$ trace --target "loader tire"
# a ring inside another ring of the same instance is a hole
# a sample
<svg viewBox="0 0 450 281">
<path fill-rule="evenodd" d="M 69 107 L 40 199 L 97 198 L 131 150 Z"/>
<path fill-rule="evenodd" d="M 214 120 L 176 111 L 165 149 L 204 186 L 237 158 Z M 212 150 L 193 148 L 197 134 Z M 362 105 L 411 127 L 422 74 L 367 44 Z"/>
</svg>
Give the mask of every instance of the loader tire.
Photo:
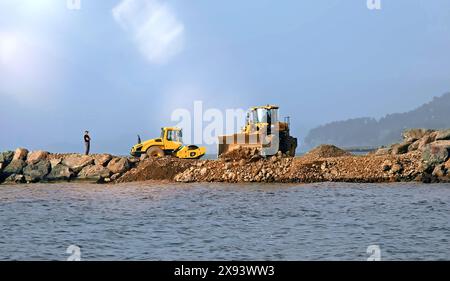
<svg viewBox="0 0 450 281">
<path fill-rule="evenodd" d="M 296 151 L 298 144 L 298 142 L 296 138 L 290 137 L 290 146 L 289 150 L 288 155 L 292 157 L 295 157 Z"/>
<path fill-rule="evenodd" d="M 148 149 L 147 148 L 146 154 L 151 158 L 157 158 L 162 157 L 164 156 L 164 152 L 161 148 L 153 146 Z"/>
</svg>

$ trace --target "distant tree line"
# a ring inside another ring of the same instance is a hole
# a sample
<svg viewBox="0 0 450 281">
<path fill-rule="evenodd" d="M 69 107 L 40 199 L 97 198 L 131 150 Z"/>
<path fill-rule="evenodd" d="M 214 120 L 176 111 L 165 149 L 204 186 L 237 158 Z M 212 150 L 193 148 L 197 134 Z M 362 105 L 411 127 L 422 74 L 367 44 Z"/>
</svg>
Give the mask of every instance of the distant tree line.
<svg viewBox="0 0 450 281">
<path fill-rule="evenodd" d="M 372 146 L 377 146 L 386 145 L 397 142 L 401 139 L 401 135 L 404 130 L 408 128 L 418 128 L 437 129 L 450 128 L 450 92 L 440 97 L 436 97 L 430 102 L 423 105 L 412 111 L 401 113 L 390 114 L 378 120 L 374 118 L 357 118 L 344 121 L 339 121 L 326 124 L 313 129 L 309 132 L 304 141 L 306 149 L 322 144 L 332 144 L 343 147 Z"/>
</svg>

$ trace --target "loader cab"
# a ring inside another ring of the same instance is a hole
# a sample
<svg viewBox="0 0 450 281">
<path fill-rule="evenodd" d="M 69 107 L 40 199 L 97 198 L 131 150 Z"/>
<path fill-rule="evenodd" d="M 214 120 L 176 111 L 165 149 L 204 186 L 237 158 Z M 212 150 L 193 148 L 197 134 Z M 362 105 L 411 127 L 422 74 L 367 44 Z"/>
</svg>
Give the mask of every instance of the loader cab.
<svg viewBox="0 0 450 281">
<path fill-rule="evenodd" d="M 263 106 L 261 107 L 255 107 L 250 109 L 248 116 L 248 122 L 251 124 L 257 124 L 262 123 L 269 124 L 273 124 L 278 122 L 278 107 L 274 106 Z"/>
<path fill-rule="evenodd" d="M 263 128 L 267 127 L 268 131 L 268 134 L 271 134 L 272 128 L 274 124 L 278 123 L 278 107 L 276 106 L 266 105 L 268 106 L 264 106 L 254 107 L 249 110 L 247 117 L 248 132 L 257 131 Z"/>
</svg>

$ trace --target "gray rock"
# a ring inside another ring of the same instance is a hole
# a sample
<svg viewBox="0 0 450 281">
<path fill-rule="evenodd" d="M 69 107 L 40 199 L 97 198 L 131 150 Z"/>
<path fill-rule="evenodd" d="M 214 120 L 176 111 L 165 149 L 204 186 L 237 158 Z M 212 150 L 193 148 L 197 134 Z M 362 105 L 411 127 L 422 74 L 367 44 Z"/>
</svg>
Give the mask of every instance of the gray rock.
<svg viewBox="0 0 450 281">
<path fill-rule="evenodd" d="M 131 157 L 127 158 L 129 162 L 130 166 L 133 166 L 140 162 L 140 158 L 134 157 Z"/>
<path fill-rule="evenodd" d="M 27 166 L 23 169 L 23 173 L 27 182 L 38 182 L 44 180 L 45 178 L 49 173 L 51 169 L 51 165 L 49 161 L 45 160 L 42 160 L 34 164 L 31 164 Z"/>
<path fill-rule="evenodd" d="M 102 181 L 106 178 L 110 178 L 111 174 L 110 170 L 100 165 L 91 165 L 83 168 L 78 175 L 78 179 L 85 180 L 89 180 L 98 181 L 96 182 Z"/>
<path fill-rule="evenodd" d="M 391 149 L 389 148 L 382 148 L 384 147 L 377 149 L 374 153 L 374 155 L 386 155 L 391 153 Z"/>
<path fill-rule="evenodd" d="M 433 130 L 423 129 L 407 129 L 409 130 L 405 130 L 402 134 L 403 139 L 409 142 L 413 142 L 424 137 L 424 136 L 433 132 Z"/>
<path fill-rule="evenodd" d="M 411 144 L 411 142 L 405 142 L 407 143 L 396 144 L 392 146 L 392 151 L 390 152 L 394 155 L 399 155 L 404 154 L 408 152 L 408 148 Z"/>
<path fill-rule="evenodd" d="M 7 184 L 15 184 L 24 183 L 25 181 L 25 177 L 23 175 L 13 174 L 6 178 L 4 182 Z"/>
<path fill-rule="evenodd" d="M 450 141 L 437 141 L 427 145 L 422 154 L 422 158 L 423 162 L 427 167 L 429 169 L 443 163 L 448 159 L 449 159 L 450 151 Z"/>
<path fill-rule="evenodd" d="M 55 164 L 57 165 L 53 166 L 50 172 L 46 177 L 47 180 L 50 181 L 67 181 L 71 179 L 74 175 L 73 171 L 68 167 L 64 165 L 60 164 Z"/>
<path fill-rule="evenodd" d="M 111 177 L 111 180 L 114 181 L 118 179 L 121 175 L 120 173 L 115 173 L 117 174 L 113 174 Z"/>
<path fill-rule="evenodd" d="M 51 166 L 52 168 L 56 166 L 57 166 L 57 165 L 62 163 L 62 159 L 60 158 L 55 158 L 50 160 Z"/>
<path fill-rule="evenodd" d="M 444 165 L 446 169 L 450 171 L 450 159 L 448 160 L 447 161 Z"/>
<path fill-rule="evenodd" d="M 446 130 L 438 131 L 435 139 L 436 141 L 439 140 L 450 140 L 450 129 L 448 129 Z"/>
<path fill-rule="evenodd" d="M 437 165 L 434 169 L 432 173 L 432 175 L 439 178 L 443 177 L 447 174 L 447 170 L 444 165 L 445 164 L 439 164 L 441 165 Z"/>
<path fill-rule="evenodd" d="M 2 172 L 2 175 L 3 173 L 4 177 L 7 177 L 13 174 L 22 174 L 23 170 L 23 169 L 26 165 L 25 161 L 21 160 L 12 160 L 9 164 L 9 165 L 4 168 Z"/>
<path fill-rule="evenodd" d="M 94 164 L 97 165 L 103 166 L 107 166 L 107 165 L 112 158 L 113 157 L 109 154 L 100 154 L 102 155 L 98 155 L 94 156 Z"/>
<path fill-rule="evenodd" d="M 415 151 L 419 148 L 420 142 L 420 140 L 417 140 L 413 142 L 408 148 L 408 152 Z"/>
<path fill-rule="evenodd" d="M 46 160 L 48 157 L 49 153 L 41 150 L 42 151 L 34 151 L 30 153 L 28 153 L 27 160 L 26 159 L 27 164 L 35 164 L 40 161 L 42 160 Z"/>
<path fill-rule="evenodd" d="M 4 163 L 3 164 L 4 167 L 8 165 L 13 159 L 14 153 L 13 151 L 7 151 L 0 153 L 0 163 Z"/>
<path fill-rule="evenodd" d="M 434 132 L 430 134 L 425 136 L 419 140 L 417 141 L 419 142 L 418 145 L 417 150 L 419 150 L 423 152 L 427 145 L 435 141 L 435 139 L 437 132 Z"/>
<path fill-rule="evenodd" d="M 73 172 L 78 173 L 86 166 L 94 164 L 94 160 L 92 157 L 84 155 L 72 155 L 63 159 L 62 164 L 70 168 Z"/>
<path fill-rule="evenodd" d="M 130 165 L 128 159 L 124 158 L 113 158 L 109 163 L 107 167 L 113 174 L 119 173 L 123 173 L 130 169 Z"/>
<path fill-rule="evenodd" d="M 24 148 L 17 148 L 14 154 L 13 159 L 14 160 L 26 160 L 28 154 L 28 150 Z"/>
</svg>

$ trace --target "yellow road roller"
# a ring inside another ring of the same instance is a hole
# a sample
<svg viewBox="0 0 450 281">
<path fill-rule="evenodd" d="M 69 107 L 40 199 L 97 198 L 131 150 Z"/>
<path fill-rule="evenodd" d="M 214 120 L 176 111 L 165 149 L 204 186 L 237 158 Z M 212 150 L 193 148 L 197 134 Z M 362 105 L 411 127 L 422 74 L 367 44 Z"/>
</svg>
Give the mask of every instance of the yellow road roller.
<svg viewBox="0 0 450 281">
<path fill-rule="evenodd" d="M 206 147 L 199 147 L 195 145 L 184 145 L 182 139 L 182 129 L 175 127 L 163 127 L 161 130 L 161 136 L 158 138 L 148 140 L 141 142 L 139 137 L 138 143 L 131 148 L 130 155 L 138 157 L 142 155 L 142 154 L 146 154 L 150 157 L 162 157 L 167 155 L 182 159 L 198 159 L 205 155 L 206 151 Z"/>
</svg>

